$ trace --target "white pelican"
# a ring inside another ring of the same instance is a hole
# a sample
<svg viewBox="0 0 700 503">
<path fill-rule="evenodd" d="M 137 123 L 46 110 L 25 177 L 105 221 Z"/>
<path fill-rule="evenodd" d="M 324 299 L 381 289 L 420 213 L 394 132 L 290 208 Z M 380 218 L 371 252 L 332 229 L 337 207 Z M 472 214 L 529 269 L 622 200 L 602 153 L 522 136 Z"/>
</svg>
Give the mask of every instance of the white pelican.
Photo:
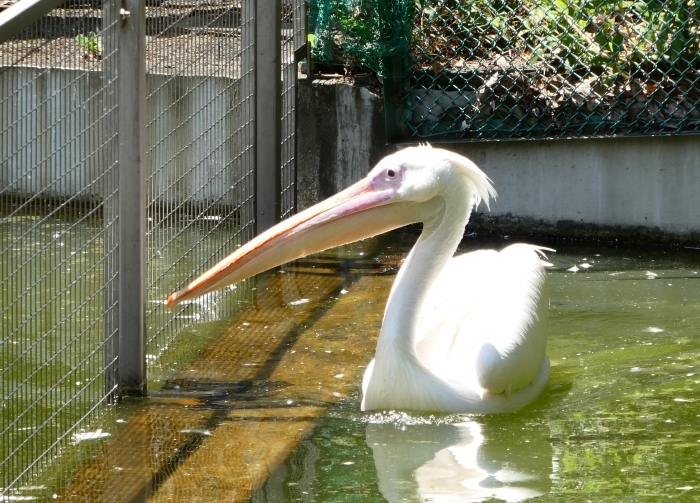
<svg viewBox="0 0 700 503">
<path fill-rule="evenodd" d="M 500 251 L 482 250 L 453 257 L 473 207 L 497 194 L 487 176 L 467 158 L 443 149 L 422 146 L 406 148 L 379 161 L 366 178 L 330 198 L 274 226 L 240 248 L 184 288 L 168 297 L 168 308 L 290 261 L 335 246 L 364 239 L 411 223 L 422 222 L 424 230 L 399 271 L 389 296 L 374 358 L 368 366 L 363 379 L 362 410 L 390 409 L 479 413 L 508 412 L 528 404 L 540 394 L 549 379 L 549 360 L 546 353 L 548 302 L 542 247 L 517 243 Z"/>
</svg>

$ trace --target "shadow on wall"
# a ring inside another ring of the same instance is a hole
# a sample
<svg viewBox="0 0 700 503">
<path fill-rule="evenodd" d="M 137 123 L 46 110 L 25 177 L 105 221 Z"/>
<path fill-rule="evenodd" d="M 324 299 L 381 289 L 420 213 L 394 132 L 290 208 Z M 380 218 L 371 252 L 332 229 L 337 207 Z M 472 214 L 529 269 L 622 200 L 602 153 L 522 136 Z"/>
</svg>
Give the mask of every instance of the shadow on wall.
<svg viewBox="0 0 700 503">
<path fill-rule="evenodd" d="M 298 119 L 297 176 L 297 200 L 298 210 L 302 210 L 332 195 L 364 177 L 381 158 L 397 149 L 395 145 L 386 145 L 383 98 L 365 88 L 329 81 L 316 81 L 300 80 L 298 85 L 297 106 Z"/>
</svg>

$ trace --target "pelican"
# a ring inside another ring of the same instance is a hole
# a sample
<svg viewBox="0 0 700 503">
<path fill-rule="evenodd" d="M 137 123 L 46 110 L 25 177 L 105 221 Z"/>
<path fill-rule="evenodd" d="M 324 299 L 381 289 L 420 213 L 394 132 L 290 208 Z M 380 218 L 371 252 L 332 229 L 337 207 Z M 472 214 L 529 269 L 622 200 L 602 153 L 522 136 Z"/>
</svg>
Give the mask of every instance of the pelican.
<svg viewBox="0 0 700 503">
<path fill-rule="evenodd" d="M 388 298 L 374 359 L 368 365 L 363 380 L 362 410 L 414 410 L 438 412 L 487 413 L 509 412 L 532 402 L 547 385 L 550 367 L 546 352 L 548 304 L 544 251 L 549 249 L 527 244 L 513 244 L 500 251 L 482 250 L 453 257 L 473 208 L 497 195 L 489 179 L 471 160 L 450 151 L 424 145 L 406 148 L 382 159 L 363 180 L 265 231 L 210 269 L 183 289 L 170 295 L 167 302 L 169 308 L 298 258 L 336 246 L 361 240 L 413 223 L 422 222 L 422 233 L 400 269 Z"/>
</svg>

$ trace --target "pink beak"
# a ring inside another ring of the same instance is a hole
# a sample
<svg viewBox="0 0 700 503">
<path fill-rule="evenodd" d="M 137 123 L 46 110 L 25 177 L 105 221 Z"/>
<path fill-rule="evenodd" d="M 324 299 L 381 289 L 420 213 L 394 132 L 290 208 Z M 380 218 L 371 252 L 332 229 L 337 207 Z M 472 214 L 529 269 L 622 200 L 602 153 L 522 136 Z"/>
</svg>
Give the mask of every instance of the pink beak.
<svg viewBox="0 0 700 503">
<path fill-rule="evenodd" d="M 370 179 L 366 178 L 332 197 L 274 226 L 247 243 L 182 289 L 170 295 L 167 300 L 167 307 L 171 308 L 184 301 L 190 300 L 228 285 L 236 283 L 284 263 L 327 249 L 371 237 L 408 224 L 422 220 L 425 205 L 408 202 L 392 202 L 396 191 L 387 188 L 377 189 Z"/>
</svg>

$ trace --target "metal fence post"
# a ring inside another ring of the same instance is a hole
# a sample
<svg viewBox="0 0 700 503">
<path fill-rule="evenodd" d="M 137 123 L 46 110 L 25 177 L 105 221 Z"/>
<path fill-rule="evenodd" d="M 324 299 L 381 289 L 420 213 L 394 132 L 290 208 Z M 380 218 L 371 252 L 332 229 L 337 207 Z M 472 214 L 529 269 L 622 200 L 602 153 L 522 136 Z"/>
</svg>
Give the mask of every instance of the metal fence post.
<svg viewBox="0 0 700 503">
<path fill-rule="evenodd" d="M 145 137 L 145 0 L 122 0 L 122 7 L 119 34 L 117 99 L 118 104 L 119 144 L 118 149 L 119 185 L 119 242 L 118 246 L 119 330 L 119 395 L 142 395 L 146 392 L 145 334 L 146 278 L 146 200 Z"/>
<path fill-rule="evenodd" d="M 407 55 L 395 55 L 383 58 L 386 73 L 383 84 L 385 111 L 385 126 L 387 142 L 392 143 L 400 142 L 409 136 L 409 132 L 407 127 L 403 99 L 409 91 L 408 80 L 405 76 L 409 74 L 409 64 Z"/>
<path fill-rule="evenodd" d="M 255 192 L 256 210 L 256 230 L 258 234 L 276 223 L 279 219 L 281 183 L 280 179 L 281 147 L 281 0 L 258 0 L 255 4 L 255 115 L 256 188 Z"/>
<path fill-rule="evenodd" d="M 105 287 L 103 300 L 104 312 L 103 336 L 104 340 L 105 391 L 111 403 L 118 398 L 119 382 L 118 368 L 119 358 L 119 321 L 118 316 L 119 308 L 118 297 L 119 293 L 118 246 L 119 238 L 118 217 L 119 213 L 118 202 L 118 176 L 119 172 L 118 155 L 118 142 L 112 141 L 107 153 L 109 168 L 103 165 L 103 169 L 109 169 L 104 185 L 102 197 L 103 205 L 103 226 L 104 230 L 103 243 L 105 262 L 103 273 Z M 109 129 L 105 136 L 118 138 L 118 118 L 117 93 L 118 74 L 117 61 L 119 38 L 118 32 L 120 0 L 105 0 L 102 7 L 103 39 L 105 56 L 102 60 L 102 74 L 104 94 L 104 107 L 110 110 L 108 119 L 104 119 L 103 126 Z"/>
</svg>

